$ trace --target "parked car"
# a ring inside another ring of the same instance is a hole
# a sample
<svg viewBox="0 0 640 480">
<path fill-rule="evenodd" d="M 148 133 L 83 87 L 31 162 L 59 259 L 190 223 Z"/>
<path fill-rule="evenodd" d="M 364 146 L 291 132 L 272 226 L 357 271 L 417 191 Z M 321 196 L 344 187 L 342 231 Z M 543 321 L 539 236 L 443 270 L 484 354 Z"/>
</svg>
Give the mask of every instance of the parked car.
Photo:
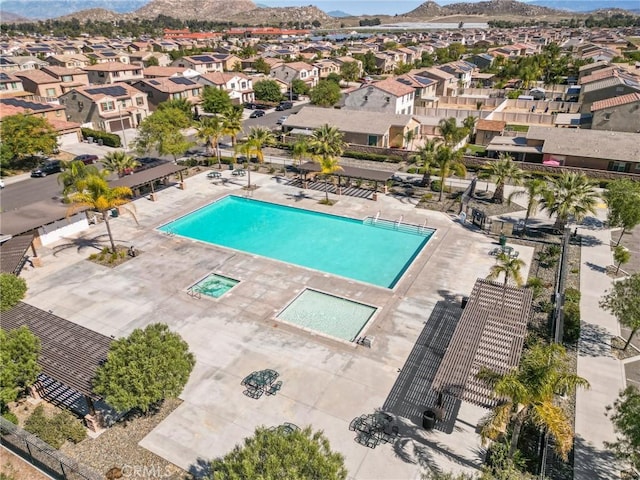
<svg viewBox="0 0 640 480">
<path fill-rule="evenodd" d="M 263 110 L 255 110 L 250 114 L 250 118 L 257 118 L 262 117 L 265 115 L 265 111 Z"/>
<path fill-rule="evenodd" d="M 61 172 L 62 168 L 61 160 L 47 160 L 37 167 L 31 171 L 31 177 L 44 177 L 50 174 Z"/>
<path fill-rule="evenodd" d="M 90 164 L 94 164 L 99 159 L 97 155 L 87 154 L 77 155 L 73 160 L 74 161 L 81 161 L 86 165 Z"/>
<path fill-rule="evenodd" d="M 277 125 L 281 125 L 287 120 L 288 116 L 289 115 L 284 115 L 286 116 L 282 116 L 276 121 Z"/>
<path fill-rule="evenodd" d="M 275 110 L 278 111 L 282 111 L 287 110 L 292 108 L 293 106 L 292 102 L 287 101 L 283 101 L 277 106 Z"/>
</svg>

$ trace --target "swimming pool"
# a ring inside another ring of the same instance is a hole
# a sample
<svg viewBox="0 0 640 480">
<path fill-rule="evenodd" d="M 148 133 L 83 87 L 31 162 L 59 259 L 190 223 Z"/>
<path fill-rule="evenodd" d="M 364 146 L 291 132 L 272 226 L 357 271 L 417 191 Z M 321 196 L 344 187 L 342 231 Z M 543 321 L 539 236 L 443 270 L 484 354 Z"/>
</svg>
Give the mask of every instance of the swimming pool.
<svg viewBox="0 0 640 480">
<path fill-rule="evenodd" d="M 192 291 L 215 298 L 219 298 L 230 290 L 240 281 L 227 277 L 213 273 L 208 275 L 190 287 Z"/>
<path fill-rule="evenodd" d="M 306 289 L 297 297 L 279 314 L 278 318 L 306 329 L 310 329 L 324 334 L 351 342 L 355 340 L 377 309 L 372 306 L 327 294 L 311 289 Z"/>
<path fill-rule="evenodd" d="M 228 196 L 160 227 L 160 231 L 182 236 L 302 266 L 391 289 L 428 241 L 434 231 L 429 229 L 394 228 L 393 223 L 382 229 L 383 222 L 368 222 L 233 196 Z"/>
</svg>

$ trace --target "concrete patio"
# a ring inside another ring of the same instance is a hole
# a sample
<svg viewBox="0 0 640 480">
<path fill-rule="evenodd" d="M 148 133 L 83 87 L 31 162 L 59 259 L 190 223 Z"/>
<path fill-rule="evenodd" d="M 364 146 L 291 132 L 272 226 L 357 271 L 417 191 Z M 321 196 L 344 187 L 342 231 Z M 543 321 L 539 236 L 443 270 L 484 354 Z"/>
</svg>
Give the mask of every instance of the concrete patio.
<svg viewBox="0 0 640 480">
<path fill-rule="evenodd" d="M 417 209 L 413 203 L 379 195 L 378 201 L 331 196 L 339 202 L 330 208 L 318 203 L 325 193 L 288 187 L 270 175 L 252 173 L 251 180 L 261 187 L 250 193 L 252 198 L 360 219 L 380 213 L 381 218 L 397 219 L 402 215 L 405 222 L 437 228 L 435 234 L 393 290 L 386 289 L 252 255 L 161 233 L 154 228 L 227 194 L 245 195 L 246 179 L 233 178 L 230 171 L 223 171 L 223 181 L 206 179 L 206 171 L 187 179 L 186 191 L 172 186 L 158 192 L 156 203 L 144 198 L 134 201 L 139 225 L 126 213 L 110 221 L 117 243 L 135 246 L 141 255 L 111 270 L 87 261 L 94 241 L 106 246 L 106 230 L 103 224 L 93 225 L 80 237 L 66 239 L 49 248 L 41 248 L 43 267 L 23 271 L 29 287 L 26 302 L 106 335 L 120 337 L 154 322 L 163 322 L 182 335 L 196 356 L 197 364 L 182 395 L 183 404 L 142 441 L 141 445 L 186 470 L 197 471 L 202 462 L 227 453 L 260 425 L 272 426 L 287 422 L 324 430 L 334 449 L 344 454 L 350 479 L 417 478 L 428 465 L 447 471 L 472 471 L 480 467 L 484 452 L 474 428 L 487 410 L 463 402 L 452 434 L 427 430 L 400 418 L 400 436 L 394 443 L 369 449 L 357 444 L 348 427 L 352 418 L 381 408 L 436 304 L 445 301 L 457 309 L 459 297 L 469 294 L 477 278 L 486 277 L 496 258 L 487 253 L 495 247 L 491 238 L 464 227 L 444 214 Z M 307 287 L 379 307 L 363 334 L 375 339 L 372 348 L 338 341 L 281 323 L 275 317 L 292 299 Z M 267 368 L 279 371 L 283 386 L 279 394 L 254 400 L 242 394 L 241 380 L 250 372 Z M 240 280 L 240 284 L 218 300 L 187 296 L 187 288 L 211 271 Z M 525 279 L 534 249 L 517 246 L 525 265 Z"/>
</svg>

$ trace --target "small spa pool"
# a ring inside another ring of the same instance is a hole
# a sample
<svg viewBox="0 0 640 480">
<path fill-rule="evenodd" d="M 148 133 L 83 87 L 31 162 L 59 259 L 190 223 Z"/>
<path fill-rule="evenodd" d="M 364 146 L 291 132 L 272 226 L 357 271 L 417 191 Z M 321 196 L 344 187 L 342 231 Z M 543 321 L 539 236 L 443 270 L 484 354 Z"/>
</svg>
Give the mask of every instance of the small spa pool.
<svg viewBox="0 0 640 480">
<path fill-rule="evenodd" d="M 376 311 L 375 307 L 310 289 L 306 289 L 295 298 L 277 317 L 286 322 L 333 337 L 351 342 L 355 340 Z"/>
<path fill-rule="evenodd" d="M 219 298 L 230 290 L 239 283 L 239 281 L 228 277 L 212 273 L 190 287 L 191 291 L 195 292 L 215 298 Z"/>
</svg>

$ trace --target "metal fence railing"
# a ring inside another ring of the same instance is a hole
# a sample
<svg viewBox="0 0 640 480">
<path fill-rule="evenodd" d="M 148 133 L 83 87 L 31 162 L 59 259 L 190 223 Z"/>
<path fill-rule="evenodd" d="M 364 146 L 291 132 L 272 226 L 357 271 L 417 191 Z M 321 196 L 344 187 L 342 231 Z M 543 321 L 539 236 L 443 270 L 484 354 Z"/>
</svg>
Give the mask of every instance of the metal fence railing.
<svg viewBox="0 0 640 480">
<path fill-rule="evenodd" d="M 104 476 L 55 449 L 37 437 L 1 417 L 0 422 L 1 445 L 19 455 L 33 465 L 54 478 L 64 480 L 103 480 Z"/>
</svg>

